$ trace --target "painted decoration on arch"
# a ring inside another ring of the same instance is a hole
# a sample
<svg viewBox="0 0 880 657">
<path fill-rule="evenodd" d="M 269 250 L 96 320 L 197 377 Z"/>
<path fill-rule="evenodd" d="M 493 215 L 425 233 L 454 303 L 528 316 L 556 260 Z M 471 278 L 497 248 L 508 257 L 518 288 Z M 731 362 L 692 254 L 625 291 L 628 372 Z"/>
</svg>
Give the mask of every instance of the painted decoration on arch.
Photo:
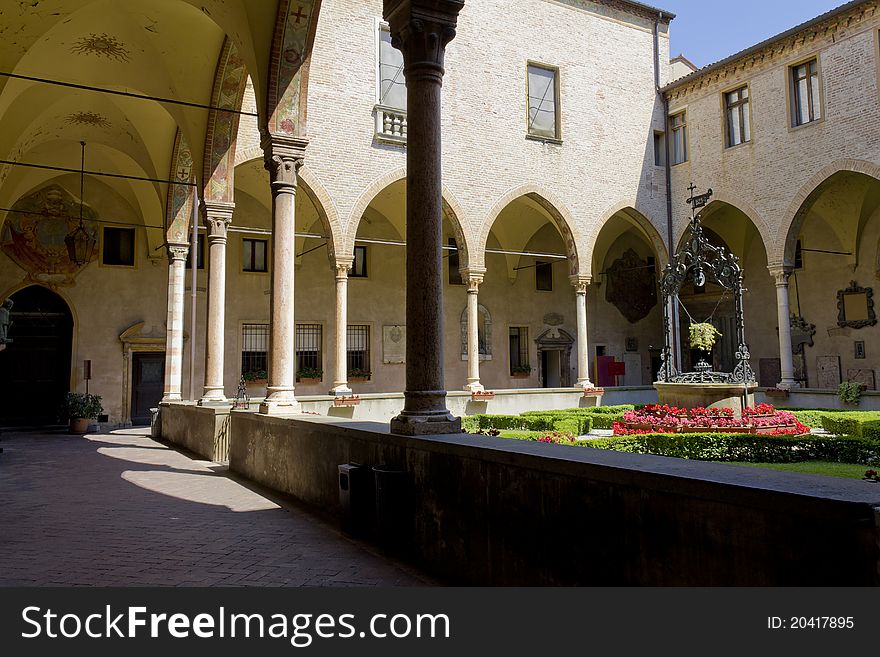
<svg viewBox="0 0 880 657">
<path fill-rule="evenodd" d="M 0 247 L 4 253 L 26 272 L 28 279 L 52 287 L 75 285 L 75 277 L 82 268 L 71 261 L 64 238 L 78 227 L 80 201 L 59 185 L 52 184 L 20 199 L 13 206 L 7 217 L 0 234 Z M 99 215 L 90 205 L 83 204 L 83 225 L 88 234 L 97 241 Z M 97 248 L 92 253 L 90 261 L 97 257 Z"/>
<path fill-rule="evenodd" d="M 281 3 L 279 9 L 284 12 L 284 20 L 280 27 L 283 31 L 280 35 L 276 35 L 276 41 L 280 41 L 280 47 L 277 53 L 277 70 L 273 72 L 270 93 L 270 131 L 277 133 L 291 135 L 301 134 L 300 115 L 302 88 L 302 68 L 308 57 L 309 38 L 315 24 L 320 6 L 319 0 L 289 0 Z"/>
<path fill-rule="evenodd" d="M 189 237 L 190 220 L 192 215 L 193 192 L 191 186 L 180 184 L 169 186 L 166 214 L 166 240 L 171 243 L 188 243 Z M 178 128 L 176 135 L 172 163 L 171 179 L 183 183 L 193 182 L 193 157 L 186 139 Z"/>
</svg>

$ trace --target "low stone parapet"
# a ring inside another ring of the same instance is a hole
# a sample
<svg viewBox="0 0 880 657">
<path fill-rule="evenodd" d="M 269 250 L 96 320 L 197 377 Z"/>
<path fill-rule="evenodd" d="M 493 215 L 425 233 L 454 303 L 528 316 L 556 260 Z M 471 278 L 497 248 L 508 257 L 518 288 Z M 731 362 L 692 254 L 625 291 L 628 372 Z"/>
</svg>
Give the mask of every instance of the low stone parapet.
<svg viewBox="0 0 880 657">
<path fill-rule="evenodd" d="M 159 420 L 162 439 L 185 448 L 209 460 L 221 463 L 227 462 L 229 458 L 229 417 L 230 409 L 226 407 L 199 406 L 193 403 L 180 402 L 160 403 Z"/>
</svg>

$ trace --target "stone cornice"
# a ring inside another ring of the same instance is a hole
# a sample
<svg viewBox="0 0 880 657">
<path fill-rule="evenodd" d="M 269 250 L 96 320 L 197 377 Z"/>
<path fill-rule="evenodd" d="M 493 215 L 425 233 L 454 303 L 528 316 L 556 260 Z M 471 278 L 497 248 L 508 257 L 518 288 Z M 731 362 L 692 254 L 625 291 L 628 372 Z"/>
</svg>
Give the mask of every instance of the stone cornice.
<svg viewBox="0 0 880 657">
<path fill-rule="evenodd" d="M 589 9 L 589 5 L 598 5 L 639 17 L 644 19 L 655 20 L 662 14 L 661 22 L 668 25 L 675 17 L 674 13 L 639 2 L 626 0 L 552 0 L 558 3 L 572 6 L 583 9 Z"/>
<path fill-rule="evenodd" d="M 848 4 L 727 58 L 698 70 L 664 87 L 662 91 L 669 100 L 675 100 L 715 85 L 725 86 L 738 76 L 768 69 L 791 57 L 793 53 L 806 48 L 814 49 L 819 46 L 834 43 L 837 37 L 854 28 L 861 28 L 865 22 L 878 15 L 878 0 L 861 0 Z"/>
</svg>

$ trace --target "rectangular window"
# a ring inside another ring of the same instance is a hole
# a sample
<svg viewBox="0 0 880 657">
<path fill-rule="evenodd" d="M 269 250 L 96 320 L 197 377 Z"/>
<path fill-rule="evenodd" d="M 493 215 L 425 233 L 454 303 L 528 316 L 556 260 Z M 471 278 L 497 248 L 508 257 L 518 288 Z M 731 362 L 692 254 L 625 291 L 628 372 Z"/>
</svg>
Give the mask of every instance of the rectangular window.
<svg viewBox="0 0 880 657">
<path fill-rule="evenodd" d="M 509 332 L 509 348 L 510 370 L 511 375 L 518 373 L 527 373 L 531 371 L 529 364 L 528 341 L 528 327 L 510 327 Z"/>
<path fill-rule="evenodd" d="M 726 113 L 727 135 L 727 146 L 732 147 L 750 141 L 750 113 L 748 87 L 744 87 L 724 94 Z"/>
<path fill-rule="evenodd" d="M 267 249 L 268 241 L 266 240 L 245 238 L 242 241 L 242 270 L 246 272 L 267 272 Z"/>
<path fill-rule="evenodd" d="M 135 262 L 135 230 L 130 228 L 104 227 L 103 234 L 103 250 L 102 261 L 104 265 L 127 266 L 134 266 Z"/>
<path fill-rule="evenodd" d="M 558 69 L 533 64 L 529 64 L 527 68 L 528 106 L 528 135 L 539 138 L 560 139 L 558 106 L 559 100 Z"/>
<path fill-rule="evenodd" d="M 406 110 L 407 104 L 407 92 L 403 70 L 404 64 L 402 52 L 392 46 L 390 30 L 386 25 L 379 25 L 379 41 L 378 64 L 379 87 L 378 104 L 391 109 Z"/>
<path fill-rule="evenodd" d="M 803 254 L 802 243 L 799 238 L 796 243 L 794 259 L 795 260 L 794 267 L 796 269 L 803 269 Z"/>
<path fill-rule="evenodd" d="M 665 166 L 666 162 L 665 143 L 665 133 L 659 131 L 655 131 L 653 137 L 654 166 Z"/>
<path fill-rule="evenodd" d="M 670 117 L 671 147 L 671 164 L 674 165 L 687 161 L 688 157 L 686 112 L 681 112 Z"/>
<path fill-rule="evenodd" d="M 814 59 L 807 62 L 791 67 L 792 126 L 796 127 L 821 119 L 820 97 L 818 67 L 818 61 Z"/>
<path fill-rule="evenodd" d="M 322 324 L 296 324 L 295 348 L 296 352 L 297 380 L 304 378 L 322 378 Z"/>
<path fill-rule="evenodd" d="M 463 285 L 460 269 L 460 262 L 459 253 L 456 240 L 453 238 L 448 238 L 448 280 L 450 285 Z"/>
<path fill-rule="evenodd" d="M 535 267 L 535 274 L 536 290 L 548 291 L 552 291 L 553 287 L 552 270 L 552 263 L 537 261 Z"/>
<path fill-rule="evenodd" d="M 269 336 L 269 324 L 244 324 L 242 328 L 241 357 L 241 375 L 248 379 L 262 379 L 267 377 L 267 360 Z"/>
<path fill-rule="evenodd" d="M 367 246 L 355 246 L 354 251 L 354 260 L 350 274 L 351 277 L 367 277 Z"/>
<path fill-rule="evenodd" d="M 349 377 L 353 377 L 370 376 L 371 371 L 370 366 L 370 325 L 349 325 L 347 328 L 347 365 Z"/>
</svg>

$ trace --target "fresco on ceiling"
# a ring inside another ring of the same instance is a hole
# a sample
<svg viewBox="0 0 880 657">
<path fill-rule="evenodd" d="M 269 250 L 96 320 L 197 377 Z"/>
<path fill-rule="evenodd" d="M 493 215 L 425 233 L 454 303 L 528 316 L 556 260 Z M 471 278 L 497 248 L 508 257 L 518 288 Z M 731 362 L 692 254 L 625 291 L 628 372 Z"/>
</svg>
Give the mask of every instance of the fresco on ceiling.
<svg viewBox="0 0 880 657">
<path fill-rule="evenodd" d="M 66 116 L 65 121 L 68 125 L 84 125 L 105 128 L 110 127 L 110 122 L 106 117 L 99 113 L 87 111 L 83 111 L 70 114 Z"/>
<path fill-rule="evenodd" d="M 94 55 L 121 62 L 126 62 L 130 61 L 130 53 L 123 43 L 115 37 L 105 33 L 98 35 L 93 33 L 88 36 L 80 38 L 71 48 L 71 53 L 82 55 Z"/>
<path fill-rule="evenodd" d="M 76 275 L 82 269 L 70 260 L 64 238 L 79 225 L 79 200 L 61 187 L 53 184 L 22 198 L 15 203 L 0 231 L 0 247 L 4 253 L 26 272 L 28 279 L 53 287 L 74 285 Z M 83 204 L 84 229 L 97 241 L 99 215 L 91 206 Z M 97 257 L 97 248 L 92 253 L 91 261 Z"/>
</svg>

